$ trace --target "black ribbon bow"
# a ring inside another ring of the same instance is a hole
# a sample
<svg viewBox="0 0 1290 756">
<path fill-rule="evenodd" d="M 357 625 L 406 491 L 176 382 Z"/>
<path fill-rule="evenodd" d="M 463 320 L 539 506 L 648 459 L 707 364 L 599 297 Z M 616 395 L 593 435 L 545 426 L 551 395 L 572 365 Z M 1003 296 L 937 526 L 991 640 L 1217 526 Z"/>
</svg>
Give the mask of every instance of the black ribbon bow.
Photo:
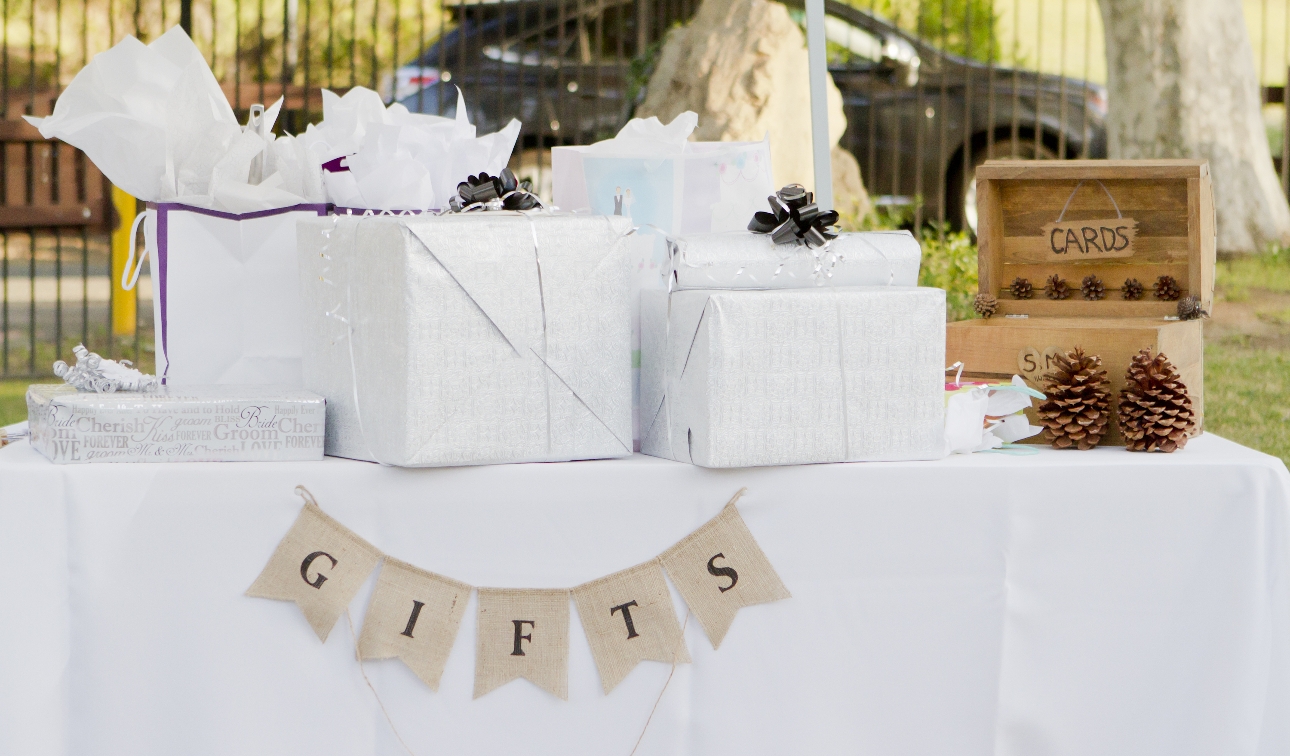
<svg viewBox="0 0 1290 756">
<path fill-rule="evenodd" d="M 489 209 L 489 204 L 496 200 L 500 201 L 501 208 L 508 210 L 527 210 L 540 206 L 540 202 L 536 196 L 531 193 L 531 183 L 527 180 L 519 182 L 509 167 L 495 177 L 483 172 L 476 176 L 472 176 L 457 186 L 458 194 L 450 199 L 450 204 L 453 210 L 459 212 L 472 205 L 482 205 L 485 209 Z"/>
<path fill-rule="evenodd" d="M 803 243 L 812 248 L 822 247 L 838 235 L 832 229 L 840 217 L 836 211 L 821 212 L 814 202 L 813 193 L 807 192 L 801 184 L 789 184 L 768 199 L 772 212 L 756 212 L 748 226 L 748 231 L 770 234 L 775 244 Z"/>
</svg>

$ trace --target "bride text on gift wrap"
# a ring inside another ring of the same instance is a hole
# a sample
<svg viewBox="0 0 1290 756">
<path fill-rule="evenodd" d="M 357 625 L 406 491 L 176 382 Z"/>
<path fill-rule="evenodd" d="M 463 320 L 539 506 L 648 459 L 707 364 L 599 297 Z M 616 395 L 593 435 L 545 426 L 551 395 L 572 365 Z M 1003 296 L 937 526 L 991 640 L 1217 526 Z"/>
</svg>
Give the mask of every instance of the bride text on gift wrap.
<svg viewBox="0 0 1290 756">
<path fill-rule="evenodd" d="M 323 417 L 303 414 L 301 406 L 270 403 L 237 403 L 180 405 L 161 411 L 151 408 L 119 408 L 107 409 L 51 404 L 47 426 L 49 447 L 57 458 L 73 461 L 113 458 L 203 458 L 236 452 L 320 447 Z"/>
</svg>

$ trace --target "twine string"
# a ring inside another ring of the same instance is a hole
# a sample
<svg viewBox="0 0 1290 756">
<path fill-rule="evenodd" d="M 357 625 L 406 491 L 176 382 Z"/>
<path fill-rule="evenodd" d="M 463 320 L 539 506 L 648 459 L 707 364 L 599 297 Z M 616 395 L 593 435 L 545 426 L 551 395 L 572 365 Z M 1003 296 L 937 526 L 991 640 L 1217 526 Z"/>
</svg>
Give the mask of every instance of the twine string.
<svg viewBox="0 0 1290 756">
<path fill-rule="evenodd" d="M 354 643 L 355 658 L 358 663 L 360 673 L 382 712 L 391 730 L 409 756 L 416 756 L 415 752 L 409 747 L 400 734 L 382 700 L 366 673 L 357 640 L 351 615 L 347 607 L 345 614 L 351 637 Z"/>
<path fill-rule="evenodd" d="M 1087 180 L 1080 180 L 1072 191 L 1055 223 L 1061 223 L 1070 205 L 1079 189 Z M 1100 180 L 1093 179 L 1103 190 L 1111 201 L 1117 214 L 1117 218 L 1124 218 L 1114 197 Z"/>
<path fill-rule="evenodd" d="M 642 730 L 629 756 L 635 755 L 650 725 L 660 703 L 672 679 L 677 667 L 677 658 L 680 647 L 684 642 L 685 632 L 691 614 L 688 609 L 686 616 L 683 622 L 677 648 L 674 650 L 672 666 L 668 676 L 654 704 Z M 743 493 L 742 489 L 740 493 L 736 495 L 736 499 Z"/>
</svg>

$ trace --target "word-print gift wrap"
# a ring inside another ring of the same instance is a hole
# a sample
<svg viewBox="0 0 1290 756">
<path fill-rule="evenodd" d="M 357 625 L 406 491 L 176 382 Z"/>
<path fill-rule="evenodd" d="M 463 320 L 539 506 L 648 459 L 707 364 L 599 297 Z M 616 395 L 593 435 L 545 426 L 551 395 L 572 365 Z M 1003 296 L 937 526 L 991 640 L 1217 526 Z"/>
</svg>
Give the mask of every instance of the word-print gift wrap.
<svg viewBox="0 0 1290 756">
<path fill-rule="evenodd" d="M 456 638 L 472 590 L 478 590 L 474 695 L 475 699 L 521 677 L 565 701 L 568 697 L 570 600 L 574 601 L 606 695 L 643 660 L 675 664 L 691 662 L 664 573 L 671 579 L 716 650 L 742 607 L 790 598 L 790 594 L 735 507 L 743 489 L 713 518 L 655 559 L 569 589 L 477 588 L 389 557 L 322 512 L 308 491 L 297 488 L 307 503 L 246 595 L 297 602 L 317 636 L 323 641 L 379 561 L 384 560 L 357 643 L 361 660 L 399 658 L 435 692 Z"/>
</svg>

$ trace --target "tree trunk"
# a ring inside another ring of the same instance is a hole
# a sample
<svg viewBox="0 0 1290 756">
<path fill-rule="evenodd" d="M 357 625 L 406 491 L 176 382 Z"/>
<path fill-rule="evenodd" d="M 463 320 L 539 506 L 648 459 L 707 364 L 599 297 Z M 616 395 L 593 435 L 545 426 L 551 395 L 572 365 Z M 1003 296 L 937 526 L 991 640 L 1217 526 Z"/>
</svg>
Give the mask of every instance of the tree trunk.
<svg viewBox="0 0 1290 756">
<path fill-rule="evenodd" d="M 783 4 L 766 0 L 703 0 L 692 22 L 669 32 L 636 117 L 658 116 L 665 123 L 686 110 L 697 112 L 700 120 L 692 138 L 702 141 L 758 141 L 769 135 L 775 186 L 798 182 L 813 190 L 814 178 L 806 38 Z M 829 76 L 828 99 L 830 148 L 835 149 L 847 126 L 841 94 Z M 835 204 L 856 201 L 850 197 L 835 197 Z"/>
<path fill-rule="evenodd" d="M 1209 160 L 1214 187 L 1219 251 L 1251 252 L 1270 242 L 1290 243 L 1290 210 L 1273 167 L 1261 112 L 1261 100 L 1249 36 L 1239 0 L 1099 0 L 1106 38 L 1109 95 L 1108 148 L 1110 158 L 1201 158 Z"/>
</svg>

